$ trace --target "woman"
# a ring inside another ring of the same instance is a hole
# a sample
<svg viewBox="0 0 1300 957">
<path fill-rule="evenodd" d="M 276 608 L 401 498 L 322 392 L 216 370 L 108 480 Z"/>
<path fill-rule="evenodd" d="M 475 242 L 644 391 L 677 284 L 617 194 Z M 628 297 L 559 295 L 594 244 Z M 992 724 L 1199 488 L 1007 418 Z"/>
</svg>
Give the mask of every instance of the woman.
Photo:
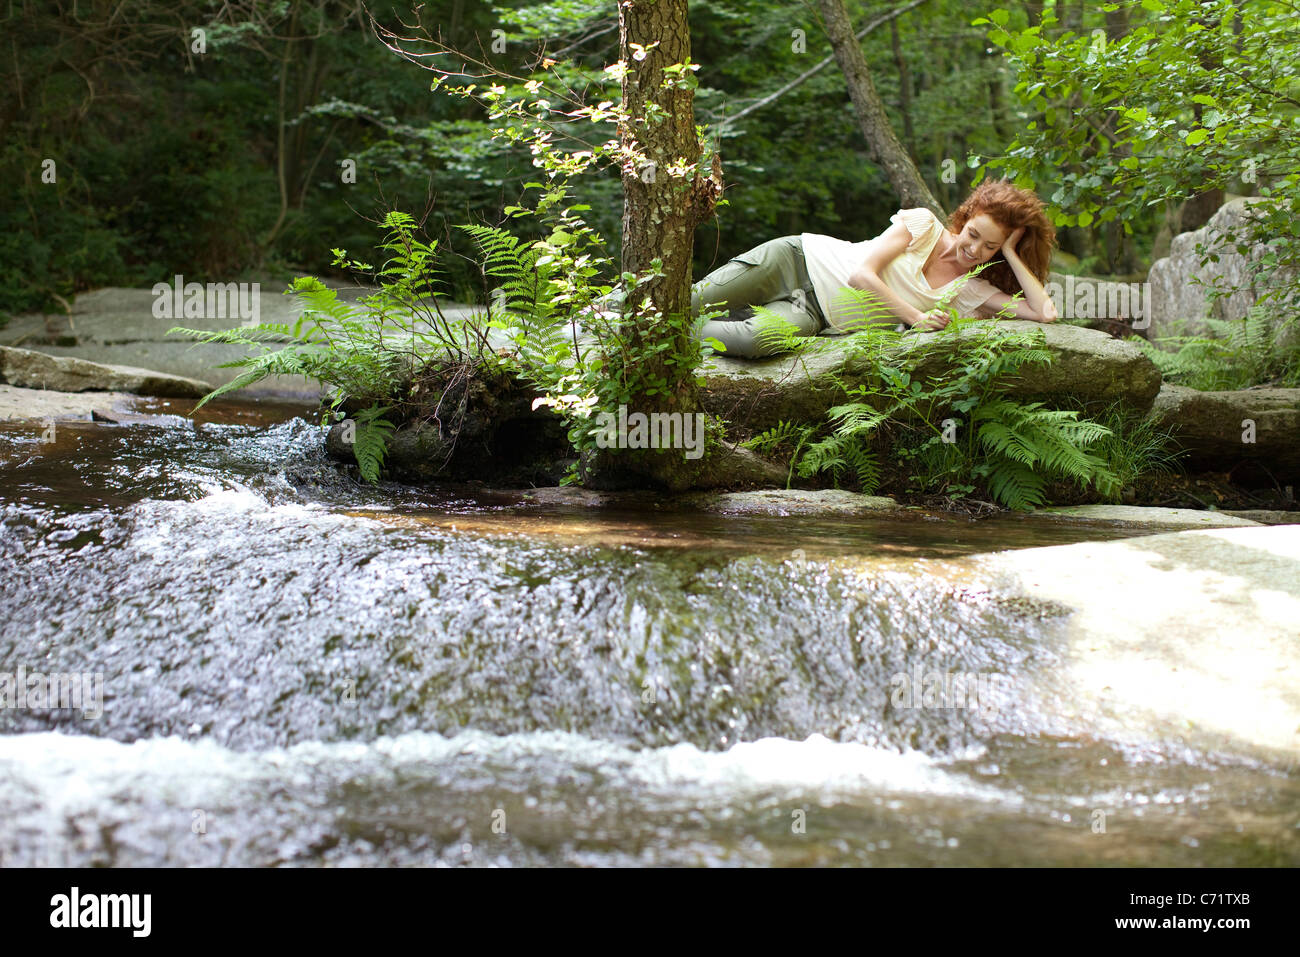
<svg viewBox="0 0 1300 957">
<path fill-rule="evenodd" d="M 800 335 L 843 334 L 870 322 L 901 323 L 925 332 L 942 328 L 950 321 L 946 306 L 963 315 L 993 317 L 1020 292 L 1024 295 L 1013 307 L 1013 318 L 1051 323 L 1058 315 L 1042 284 L 1046 279 L 1056 232 L 1035 194 L 1002 180 L 982 182 L 950 217 L 948 230 L 929 209 L 905 209 L 891 217 L 892 226 L 875 238 L 858 244 L 810 233 L 777 238 L 740 255 L 692 286 L 692 311 L 696 316 L 706 307 L 726 302 L 733 318 L 703 323 L 696 335 L 721 340 L 729 357 L 761 357 L 773 354 L 775 347 L 764 343 L 759 320 L 748 307 L 764 305 L 790 323 Z M 987 262 L 991 264 L 979 274 L 959 282 L 971 270 Z"/>
</svg>

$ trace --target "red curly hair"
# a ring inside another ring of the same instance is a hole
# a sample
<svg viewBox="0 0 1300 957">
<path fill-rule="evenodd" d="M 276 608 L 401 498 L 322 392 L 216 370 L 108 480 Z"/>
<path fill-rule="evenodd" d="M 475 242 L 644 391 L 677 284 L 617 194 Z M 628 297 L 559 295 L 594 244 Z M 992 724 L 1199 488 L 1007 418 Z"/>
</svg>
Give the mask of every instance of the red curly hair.
<svg viewBox="0 0 1300 957">
<path fill-rule="evenodd" d="M 1047 282 L 1052 251 L 1056 244 L 1056 229 L 1044 212 L 1044 204 L 1034 193 L 1017 187 L 1006 179 L 983 181 L 949 217 L 948 226 L 955 233 L 959 233 L 970 219 L 982 213 L 987 215 L 1009 234 L 1022 226 L 1026 228 L 1016 251 L 1031 273 L 1041 282 Z M 1022 288 L 1010 266 L 999 253 L 992 258 L 979 276 L 1009 295 L 1016 295 Z"/>
</svg>

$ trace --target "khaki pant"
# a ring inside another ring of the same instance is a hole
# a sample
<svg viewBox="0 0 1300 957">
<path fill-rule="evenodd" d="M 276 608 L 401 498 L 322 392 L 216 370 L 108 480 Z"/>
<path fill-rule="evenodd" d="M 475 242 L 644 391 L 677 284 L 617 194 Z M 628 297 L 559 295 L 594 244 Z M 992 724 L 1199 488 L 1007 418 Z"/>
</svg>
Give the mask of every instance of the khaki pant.
<svg viewBox="0 0 1300 957">
<path fill-rule="evenodd" d="M 778 351 L 762 328 L 765 321 L 754 315 L 753 306 L 764 306 L 785 321 L 800 336 L 814 336 L 827 326 L 807 272 L 800 235 L 791 235 L 771 240 L 737 256 L 692 286 L 692 314 L 697 316 L 708 307 L 725 302 L 731 313 L 729 318 L 711 320 L 700 325 L 695 335 L 700 338 L 715 337 L 725 345 L 724 356 L 755 358 L 771 355 Z"/>
<path fill-rule="evenodd" d="M 760 358 L 774 354 L 778 351 L 763 332 L 764 320 L 754 315 L 752 306 L 765 306 L 787 323 L 799 336 L 814 336 L 827 327 L 822 310 L 815 296 L 806 268 L 800 235 L 791 235 L 771 240 L 735 257 L 693 285 L 691 305 L 693 317 L 717 304 L 725 303 L 731 316 L 697 324 L 696 338 L 716 338 L 724 344 L 726 357 Z M 615 291 L 600 303 L 600 309 L 618 311 L 622 306 L 622 293 Z"/>
</svg>

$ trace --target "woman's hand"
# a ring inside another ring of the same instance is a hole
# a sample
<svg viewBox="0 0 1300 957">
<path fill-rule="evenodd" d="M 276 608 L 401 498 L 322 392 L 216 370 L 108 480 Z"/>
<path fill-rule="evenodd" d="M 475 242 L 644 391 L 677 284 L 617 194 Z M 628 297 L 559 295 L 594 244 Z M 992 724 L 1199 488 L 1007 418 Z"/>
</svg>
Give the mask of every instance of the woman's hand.
<svg viewBox="0 0 1300 957">
<path fill-rule="evenodd" d="M 918 313 L 918 318 L 912 322 L 911 326 L 919 331 L 937 331 L 946 327 L 952 318 L 945 309 L 933 309 L 925 313 Z"/>
<path fill-rule="evenodd" d="M 1026 228 L 1022 226 L 1013 231 L 1004 241 L 1001 250 L 1004 258 L 1009 258 L 1016 254 L 1016 247 L 1026 232 Z"/>
</svg>

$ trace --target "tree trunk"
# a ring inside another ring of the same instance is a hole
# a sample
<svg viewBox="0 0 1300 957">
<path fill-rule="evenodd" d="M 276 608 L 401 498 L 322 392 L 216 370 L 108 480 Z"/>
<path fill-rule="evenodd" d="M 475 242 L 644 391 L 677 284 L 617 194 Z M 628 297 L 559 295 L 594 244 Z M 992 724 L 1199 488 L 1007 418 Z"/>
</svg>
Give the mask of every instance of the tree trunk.
<svg viewBox="0 0 1300 957">
<path fill-rule="evenodd" d="M 1184 203 L 1180 212 L 1178 232 L 1186 232 L 1196 230 L 1207 224 L 1209 220 L 1225 200 L 1224 189 L 1214 188 L 1191 196 Z M 1221 68 L 1222 58 L 1215 47 L 1203 47 L 1198 57 L 1199 64 L 1203 70 L 1212 74 Z M 1218 18 L 1196 18 L 1196 22 L 1200 24 L 1208 30 L 1219 30 L 1222 24 Z M 1196 123 L 1201 124 L 1204 107 L 1199 103 L 1191 103 L 1192 110 Z"/>
<path fill-rule="evenodd" d="M 943 218 L 944 212 L 895 134 L 873 81 L 860 46 L 855 37 L 843 0 L 819 0 L 824 23 L 837 60 L 845 76 L 851 99 L 859 118 L 871 157 L 884 171 L 904 207 L 927 207 Z"/>
<path fill-rule="evenodd" d="M 1189 197 L 1181 206 L 1178 215 L 1177 233 L 1193 231 L 1207 224 L 1214 214 L 1225 202 L 1225 191 L 1220 188 L 1214 188 Z"/>
<path fill-rule="evenodd" d="M 1063 30 L 1082 34 L 1085 9 L 1084 0 L 1078 0 L 1073 4 L 1065 0 L 1057 5 L 1060 23 Z"/>
<path fill-rule="evenodd" d="M 664 67 L 685 62 L 691 55 L 686 0 L 621 0 L 620 10 L 620 55 L 627 67 L 622 86 L 624 110 L 632 119 L 618 131 L 625 155 L 637 155 L 639 159 L 626 161 L 623 168 L 624 210 L 622 229 L 623 271 L 640 272 L 649 269 L 654 258 L 661 259 L 663 276 L 640 286 L 628 300 L 629 308 L 644 298 L 665 317 L 689 311 L 694 226 L 701 220 L 687 204 L 690 182 L 669 168 L 675 163 L 694 164 L 701 154 L 693 117 L 693 91 L 677 86 L 664 90 Z M 631 45 L 654 46 L 639 62 Z M 635 334 L 644 338 L 653 332 L 638 323 Z M 660 120 L 649 119 L 647 113 L 659 114 Z"/>
<path fill-rule="evenodd" d="M 918 156 L 911 110 L 911 75 L 907 61 L 903 53 L 896 19 L 890 21 L 892 50 L 899 81 L 899 110 L 903 121 L 904 139 L 909 155 L 915 164 L 918 160 Z"/>
<path fill-rule="evenodd" d="M 634 385 L 627 412 L 695 414 L 700 408 L 694 370 L 675 360 L 692 347 L 691 276 L 694 228 L 710 214 L 721 191 L 721 171 L 715 156 L 712 170 L 698 169 L 702 151 L 693 120 L 693 88 L 672 82 L 664 68 L 689 61 L 690 47 L 687 0 L 620 0 L 620 57 L 626 65 L 622 88 L 624 110 L 629 118 L 618 130 L 625 159 L 622 172 L 624 195 L 622 265 L 625 272 L 644 273 L 659 260 L 661 276 L 642 283 L 625 298 L 625 335 L 632 363 L 623 366 L 624 355 L 613 355 L 611 373 Z M 709 453 L 702 459 L 686 459 L 682 449 L 652 450 L 621 449 L 594 456 L 588 484 L 628 484 L 639 479 L 675 491 L 690 488 L 704 467 L 717 467 Z M 647 48 L 639 60 L 637 47 Z"/>
<path fill-rule="evenodd" d="M 1002 86 L 1002 77 L 999 71 L 988 80 L 989 102 L 991 123 L 1000 142 L 1005 146 L 1010 141 L 1010 132 L 1005 121 L 1006 114 Z"/>
</svg>

